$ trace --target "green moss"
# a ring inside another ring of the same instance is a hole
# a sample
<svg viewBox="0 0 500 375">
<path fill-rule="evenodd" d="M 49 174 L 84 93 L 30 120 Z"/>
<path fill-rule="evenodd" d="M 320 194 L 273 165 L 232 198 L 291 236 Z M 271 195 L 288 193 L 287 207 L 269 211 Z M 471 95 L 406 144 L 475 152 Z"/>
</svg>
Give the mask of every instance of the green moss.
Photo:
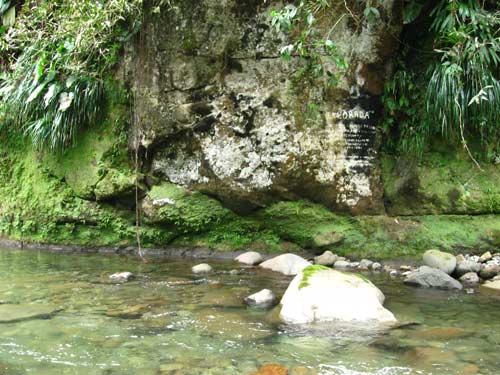
<svg viewBox="0 0 500 375">
<path fill-rule="evenodd" d="M 331 269 L 325 266 L 319 265 L 312 265 L 305 267 L 302 271 L 302 278 L 298 288 L 301 289 L 305 287 L 309 286 L 309 280 L 312 276 L 318 272 L 326 270 L 331 270 Z"/>
</svg>

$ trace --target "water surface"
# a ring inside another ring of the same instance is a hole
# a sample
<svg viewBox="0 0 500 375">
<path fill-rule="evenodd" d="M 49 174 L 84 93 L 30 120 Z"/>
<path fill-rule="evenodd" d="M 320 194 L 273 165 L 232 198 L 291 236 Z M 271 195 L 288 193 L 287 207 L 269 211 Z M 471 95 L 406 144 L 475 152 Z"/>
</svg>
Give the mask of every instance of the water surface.
<svg viewBox="0 0 500 375">
<path fill-rule="evenodd" d="M 433 291 L 408 287 L 383 275 L 366 275 L 386 294 L 386 305 L 401 322 L 417 323 L 393 330 L 376 330 L 369 327 L 332 324 L 297 327 L 282 325 L 277 318 L 277 310 L 259 310 L 246 307 L 241 300 L 266 286 L 281 297 L 291 278 L 253 268 L 241 268 L 237 263 L 209 261 L 217 272 L 208 276 L 193 275 L 190 270 L 195 263 L 187 260 L 150 260 L 146 263 L 131 257 L 65 254 L 0 250 L 0 308 L 29 311 L 47 311 L 34 319 L 20 315 L 21 320 L 0 323 L 0 374 L 83 374 L 248 375 L 269 362 L 289 367 L 291 375 L 345 375 L 468 374 L 499 375 L 500 364 L 500 298 L 479 293 Z M 138 276 L 134 281 L 124 284 L 111 284 L 107 276 L 118 271 L 130 271 Z M 228 272 L 234 269 L 240 270 L 237 276 Z"/>
</svg>

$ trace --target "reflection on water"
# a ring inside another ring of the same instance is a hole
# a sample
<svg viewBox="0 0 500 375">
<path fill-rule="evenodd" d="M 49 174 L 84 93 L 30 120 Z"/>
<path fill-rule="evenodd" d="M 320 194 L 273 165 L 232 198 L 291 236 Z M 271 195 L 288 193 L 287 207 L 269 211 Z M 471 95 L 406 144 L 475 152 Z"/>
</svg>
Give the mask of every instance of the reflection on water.
<svg viewBox="0 0 500 375">
<path fill-rule="evenodd" d="M 192 261 L 152 260 L 145 264 L 130 257 L 90 255 L 65 255 L 30 252 L 0 251 L 0 374 L 100 374 L 229 375 L 250 374 L 266 363 L 276 363 L 288 367 L 291 375 L 340 375 L 469 374 L 498 375 L 500 366 L 500 298 L 480 294 L 468 295 L 463 292 L 445 292 L 410 288 L 382 276 L 370 276 L 386 295 L 386 305 L 398 318 L 403 326 L 389 331 L 334 324 L 302 326 L 287 326 L 280 323 L 277 309 L 268 311 L 248 308 L 242 302 L 244 297 L 265 287 L 271 287 L 279 296 L 285 291 L 290 278 L 258 269 L 244 268 L 229 262 L 221 263 L 209 261 L 218 272 L 209 276 L 191 275 Z M 138 276 L 134 281 L 124 284 L 112 284 L 107 280 L 110 273 L 129 270 Z M 238 274 L 228 273 L 233 269 L 241 270 Z"/>
</svg>

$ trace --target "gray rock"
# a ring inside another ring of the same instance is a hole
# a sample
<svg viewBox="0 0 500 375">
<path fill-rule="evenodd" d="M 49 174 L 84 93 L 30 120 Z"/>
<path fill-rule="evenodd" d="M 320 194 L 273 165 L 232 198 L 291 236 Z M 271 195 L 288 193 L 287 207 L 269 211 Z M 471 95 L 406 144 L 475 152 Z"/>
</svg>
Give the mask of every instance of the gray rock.
<svg viewBox="0 0 500 375">
<path fill-rule="evenodd" d="M 311 264 L 305 259 L 297 255 L 288 253 L 289 254 L 283 254 L 268 260 L 260 264 L 260 267 L 282 273 L 286 275 L 295 275 L 302 271 L 306 267 Z"/>
<path fill-rule="evenodd" d="M 330 251 L 325 251 L 322 255 L 314 257 L 314 263 L 320 265 L 327 266 L 331 266 L 338 260 L 338 256 L 334 254 Z"/>
<path fill-rule="evenodd" d="M 359 263 L 359 269 L 364 270 L 368 270 L 372 267 L 373 263 L 373 261 L 366 259 L 362 259 Z"/>
<path fill-rule="evenodd" d="M 480 277 L 486 280 L 494 278 L 496 275 L 500 274 L 500 266 L 496 265 L 486 265 L 484 268 L 483 267 L 479 273 Z"/>
<path fill-rule="evenodd" d="M 274 294 L 270 289 L 264 289 L 260 291 L 245 298 L 244 300 L 249 306 L 261 308 L 268 308 L 273 306 L 276 302 L 276 298 Z"/>
<path fill-rule="evenodd" d="M 480 272 L 482 267 L 481 264 L 473 261 L 468 260 L 457 264 L 455 272 L 460 277 L 465 274 L 471 272 L 479 273 Z"/>
<path fill-rule="evenodd" d="M 239 262 L 248 265 L 252 265 L 250 266 L 256 265 L 262 262 L 263 258 L 261 254 L 257 252 L 253 251 L 249 251 L 251 252 L 246 252 L 236 257 L 235 260 Z"/>
<path fill-rule="evenodd" d="M 493 279 L 492 281 L 488 281 L 481 286 L 486 289 L 489 290 L 500 292 L 500 278 L 497 280 Z"/>
<path fill-rule="evenodd" d="M 349 267 L 352 268 L 358 268 L 360 264 L 359 262 L 350 262 Z"/>
<path fill-rule="evenodd" d="M 399 271 L 395 270 L 391 270 L 389 273 L 390 277 L 393 277 L 394 278 L 400 275 Z"/>
<path fill-rule="evenodd" d="M 422 287 L 436 288 L 441 289 L 461 289 L 463 288 L 462 284 L 444 272 L 436 268 L 432 268 L 427 266 L 422 266 L 417 270 L 411 273 L 404 281 L 405 284 L 413 286 Z"/>
<path fill-rule="evenodd" d="M 455 256 L 451 254 L 437 250 L 429 250 L 424 253 L 423 258 L 424 264 L 430 267 L 438 269 L 444 272 L 449 275 L 454 271 L 457 263 Z"/>
<path fill-rule="evenodd" d="M 457 264 L 461 262 L 466 261 L 466 259 L 464 255 L 462 254 L 460 254 L 456 256 L 456 258 Z"/>
<path fill-rule="evenodd" d="M 480 280 L 479 276 L 474 272 L 468 272 L 460 277 L 460 279 L 459 279 L 465 287 L 472 287 L 477 285 L 478 283 L 479 285 Z"/>
<path fill-rule="evenodd" d="M 400 267 L 400 271 L 406 272 L 407 271 L 411 271 L 412 269 L 412 267 L 408 265 L 401 265 Z"/>
<path fill-rule="evenodd" d="M 115 282 L 126 282 L 130 281 L 133 277 L 133 274 L 130 272 L 119 272 L 121 273 L 116 273 L 109 276 L 110 279 Z"/>
<path fill-rule="evenodd" d="M 212 268 L 210 265 L 203 263 L 192 267 L 192 272 L 196 274 L 203 273 L 208 273 L 212 272 Z"/>
<path fill-rule="evenodd" d="M 339 269 L 346 269 L 350 267 L 350 263 L 348 261 L 342 260 L 337 260 L 334 264 L 334 268 Z"/>
<path fill-rule="evenodd" d="M 376 262 L 374 262 L 371 267 L 372 271 L 378 272 L 379 271 L 382 269 L 382 265 L 380 263 Z"/>
</svg>

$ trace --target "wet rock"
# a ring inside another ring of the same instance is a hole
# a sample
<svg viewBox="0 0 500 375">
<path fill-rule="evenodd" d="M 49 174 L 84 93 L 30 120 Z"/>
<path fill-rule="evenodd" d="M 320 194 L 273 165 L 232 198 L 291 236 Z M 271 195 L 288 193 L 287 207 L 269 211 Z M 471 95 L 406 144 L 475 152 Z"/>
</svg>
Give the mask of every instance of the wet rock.
<svg viewBox="0 0 500 375">
<path fill-rule="evenodd" d="M 205 273 L 211 273 L 213 269 L 212 268 L 210 265 L 203 263 L 192 267 L 192 272 L 196 274 Z"/>
<path fill-rule="evenodd" d="M 429 250 L 424 253 L 423 257 L 423 261 L 425 265 L 429 266 L 429 267 L 438 269 L 444 272 L 449 275 L 454 271 L 457 263 L 454 255 L 444 252 L 437 250 Z"/>
<path fill-rule="evenodd" d="M 489 251 L 482 254 L 479 260 L 481 263 L 485 263 L 493 258 L 492 254 Z"/>
<path fill-rule="evenodd" d="M 288 369 L 283 366 L 274 364 L 269 364 L 262 366 L 258 371 L 251 374 L 249 375 L 287 375 L 289 374 Z"/>
<path fill-rule="evenodd" d="M 359 263 L 359 269 L 362 270 L 369 270 L 372 266 L 374 263 L 373 261 L 366 259 L 362 259 Z"/>
<path fill-rule="evenodd" d="M 470 363 L 465 365 L 459 370 L 458 375 L 474 375 L 479 373 L 480 371 L 480 367 L 475 364 Z"/>
<path fill-rule="evenodd" d="M 331 266 L 338 260 L 338 256 L 330 251 L 325 251 L 322 255 L 314 257 L 314 263 L 320 265 L 327 266 Z"/>
<path fill-rule="evenodd" d="M 302 271 L 306 267 L 311 264 L 306 260 L 299 256 L 293 254 L 287 253 L 289 254 L 283 254 L 276 257 L 268 260 L 260 264 L 260 267 L 278 272 L 287 275 L 295 275 Z"/>
<path fill-rule="evenodd" d="M 497 275 L 500 274 L 500 266 L 496 265 L 486 265 L 482 270 L 481 268 L 480 274 L 479 272 L 480 277 L 486 280 L 492 279 L 493 278 Z"/>
<path fill-rule="evenodd" d="M 480 280 L 479 276 L 474 272 L 468 272 L 460 277 L 460 279 L 459 279 L 465 287 L 471 287 L 475 286 L 479 284 Z"/>
<path fill-rule="evenodd" d="M 236 257 L 235 260 L 239 262 L 248 265 L 252 265 L 250 266 L 256 265 L 262 262 L 263 258 L 261 254 L 257 252 L 253 251 L 249 251 L 251 252 L 246 252 Z"/>
<path fill-rule="evenodd" d="M 405 360 L 409 362 L 413 366 L 417 368 L 423 368 L 421 367 L 429 368 L 433 366 L 437 363 L 448 363 L 456 361 L 456 357 L 455 353 L 440 348 L 428 347 L 416 347 L 406 352 L 404 356 Z"/>
<path fill-rule="evenodd" d="M 374 262 L 371 267 L 372 271 L 376 271 L 376 272 L 381 270 L 382 269 L 382 265 L 379 263 L 378 262 Z"/>
<path fill-rule="evenodd" d="M 15 323 L 29 320 L 38 319 L 49 319 L 60 310 L 54 306 L 31 304 L 2 304 L 0 307 L 0 324 L 7 323 Z"/>
<path fill-rule="evenodd" d="M 394 278 L 399 276 L 400 275 L 399 271 L 395 270 L 391 270 L 389 273 L 390 277 Z"/>
<path fill-rule="evenodd" d="M 479 273 L 482 267 L 481 264 L 473 261 L 467 260 L 468 261 L 461 262 L 457 264 L 456 268 L 455 273 L 460 277 L 467 273 L 472 272 Z"/>
<path fill-rule="evenodd" d="M 115 282 L 127 282 L 131 280 L 134 276 L 131 272 L 118 272 L 120 273 L 116 273 L 109 276 L 109 279 Z"/>
<path fill-rule="evenodd" d="M 404 272 L 413 270 L 412 269 L 412 267 L 407 265 L 402 265 L 399 267 L 400 271 Z"/>
<path fill-rule="evenodd" d="M 441 289 L 462 289 L 463 287 L 461 283 L 454 279 L 444 272 L 436 268 L 432 268 L 427 266 L 422 266 L 417 270 L 411 273 L 404 281 L 405 284 L 413 286 L 422 287 L 436 288 Z"/>
<path fill-rule="evenodd" d="M 146 304 L 138 304 L 124 309 L 118 310 L 108 310 L 106 313 L 107 316 L 112 317 L 116 317 L 124 319 L 137 319 L 141 317 L 143 313 L 147 312 L 148 310 L 149 304 L 145 303 Z"/>
<path fill-rule="evenodd" d="M 500 292 L 500 279 L 497 280 L 493 279 L 492 281 L 488 281 L 483 284 L 482 287 L 488 290 L 497 291 L 495 292 Z"/>
<path fill-rule="evenodd" d="M 245 298 L 244 300 L 249 306 L 261 308 L 268 308 L 273 306 L 276 302 L 276 298 L 274 294 L 270 289 L 264 289 L 260 291 Z"/>
<path fill-rule="evenodd" d="M 285 322 L 295 324 L 337 320 L 347 322 L 357 321 L 364 322 L 392 323 L 397 321 L 392 313 L 382 306 L 385 298 L 382 292 L 368 280 L 360 275 L 349 274 L 329 269 L 315 269 L 311 266 L 293 279 L 286 291 L 281 301 L 282 307 L 280 316 Z"/>
<path fill-rule="evenodd" d="M 350 262 L 349 262 L 345 260 L 337 260 L 334 264 L 334 268 L 339 269 L 348 269 L 350 266 Z"/>
<path fill-rule="evenodd" d="M 412 334 L 412 336 L 419 339 L 447 341 L 448 340 L 462 338 L 467 337 L 472 335 L 472 333 L 467 331 L 462 328 L 456 327 L 431 327 L 417 330 Z"/>
</svg>

